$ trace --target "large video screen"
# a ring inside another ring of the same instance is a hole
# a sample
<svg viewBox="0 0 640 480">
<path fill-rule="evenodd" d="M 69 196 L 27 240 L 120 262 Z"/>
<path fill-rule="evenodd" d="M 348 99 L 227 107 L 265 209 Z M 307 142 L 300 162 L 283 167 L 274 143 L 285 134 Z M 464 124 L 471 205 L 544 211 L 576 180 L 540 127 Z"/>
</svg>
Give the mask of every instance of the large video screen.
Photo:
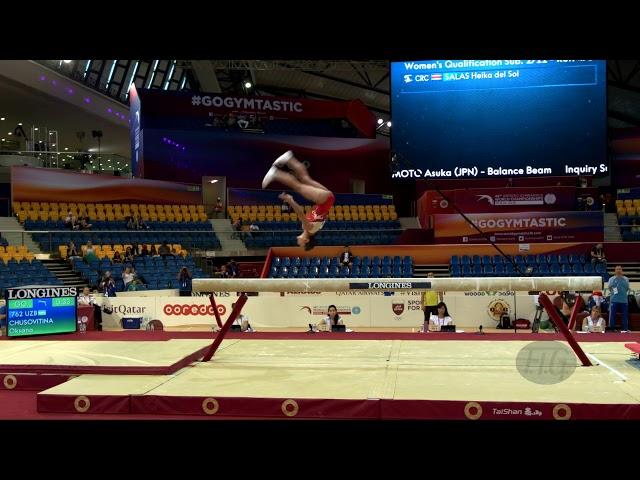
<svg viewBox="0 0 640 480">
<path fill-rule="evenodd" d="M 392 173 L 393 178 L 473 178 L 490 177 L 608 175 L 606 136 L 606 62 L 599 60 L 427 60 L 396 62 L 391 63 Z"/>
<path fill-rule="evenodd" d="M 26 287 L 17 289 L 8 289 L 6 293 L 7 307 L 7 336 L 13 337 L 67 333 L 76 331 L 76 287 L 40 287 L 32 288 Z"/>
</svg>

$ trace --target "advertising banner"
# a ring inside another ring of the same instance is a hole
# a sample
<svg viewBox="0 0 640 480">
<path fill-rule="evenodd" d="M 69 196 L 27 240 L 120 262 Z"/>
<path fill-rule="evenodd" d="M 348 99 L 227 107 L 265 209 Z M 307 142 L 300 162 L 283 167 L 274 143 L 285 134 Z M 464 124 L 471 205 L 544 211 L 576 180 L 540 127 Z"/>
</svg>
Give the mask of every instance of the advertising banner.
<svg viewBox="0 0 640 480">
<path fill-rule="evenodd" d="M 598 242 L 603 240 L 604 231 L 603 224 L 603 213 L 599 211 L 588 212 L 572 211 L 554 212 L 487 213 L 483 214 L 468 214 L 467 216 L 477 228 L 489 236 L 491 242 L 500 243 L 545 242 L 570 242 L 574 241 L 589 242 Z M 459 214 L 439 214 L 434 216 L 435 233 L 434 237 L 436 243 L 487 243 L 487 239 L 483 236 Z"/>
</svg>

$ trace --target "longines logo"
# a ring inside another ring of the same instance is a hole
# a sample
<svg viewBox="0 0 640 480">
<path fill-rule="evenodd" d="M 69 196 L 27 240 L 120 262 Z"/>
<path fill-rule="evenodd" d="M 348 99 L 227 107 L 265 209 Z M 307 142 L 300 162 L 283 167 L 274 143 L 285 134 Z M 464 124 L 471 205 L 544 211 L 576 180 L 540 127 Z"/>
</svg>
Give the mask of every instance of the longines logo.
<svg viewBox="0 0 640 480">
<path fill-rule="evenodd" d="M 52 287 L 46 287 L 44 288 L 36 288 L 14 289 L 7 289 L 7 298 L 10 299 L 44 298 L 53 297 L 60 297 L 77 296 L 77 287 L 62 287 L 58 288 Z"/>
</svg>

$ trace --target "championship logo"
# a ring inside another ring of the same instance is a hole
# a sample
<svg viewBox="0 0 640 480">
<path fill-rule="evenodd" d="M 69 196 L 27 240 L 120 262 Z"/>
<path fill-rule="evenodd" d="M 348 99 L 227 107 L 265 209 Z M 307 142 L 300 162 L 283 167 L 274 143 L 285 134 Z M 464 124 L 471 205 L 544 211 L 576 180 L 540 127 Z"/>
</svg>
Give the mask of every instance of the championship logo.
<svg viewBox="0 0 640 480">
<path fill-rule="evenodd" d="M 405 306 L 404 302 L 400 303 L 401 302 L 393 302 L 392 305 L 392 309 L 395 315 L 400 315 L 404 312 Z"/>
<path fill-rule="evenodd" d="M 504 300 L 500 299 L 497 299 L 490 302 L 487 309 L 487 313 L 490 318 L 497 322 L 501 320 L 502 316 L 509 313 L 509 307 L 508 303 Z"/>
</svg>

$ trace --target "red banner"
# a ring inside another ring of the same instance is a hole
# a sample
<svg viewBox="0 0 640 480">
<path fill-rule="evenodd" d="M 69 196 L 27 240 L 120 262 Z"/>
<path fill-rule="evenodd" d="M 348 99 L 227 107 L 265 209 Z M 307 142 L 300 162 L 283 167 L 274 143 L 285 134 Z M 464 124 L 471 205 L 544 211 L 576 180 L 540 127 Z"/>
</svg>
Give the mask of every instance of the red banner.
<svg viewBox="0 0 640 480">
<path fill-rule="evenodd" d="M 486 243 L 490 241 L 495 243 L 568 242 L 579 241 L 596 242 L 603 241 L 603 213 L 599 211 L 591 212 L 534 212 L 470 214 L 466 217 L 490 238 L 488 240 L 484 237 L 459 214 L 444 214 L 434 215 L 435 223 L 435 233 L 434 237 L 436 243 Z"/>
</svg>

